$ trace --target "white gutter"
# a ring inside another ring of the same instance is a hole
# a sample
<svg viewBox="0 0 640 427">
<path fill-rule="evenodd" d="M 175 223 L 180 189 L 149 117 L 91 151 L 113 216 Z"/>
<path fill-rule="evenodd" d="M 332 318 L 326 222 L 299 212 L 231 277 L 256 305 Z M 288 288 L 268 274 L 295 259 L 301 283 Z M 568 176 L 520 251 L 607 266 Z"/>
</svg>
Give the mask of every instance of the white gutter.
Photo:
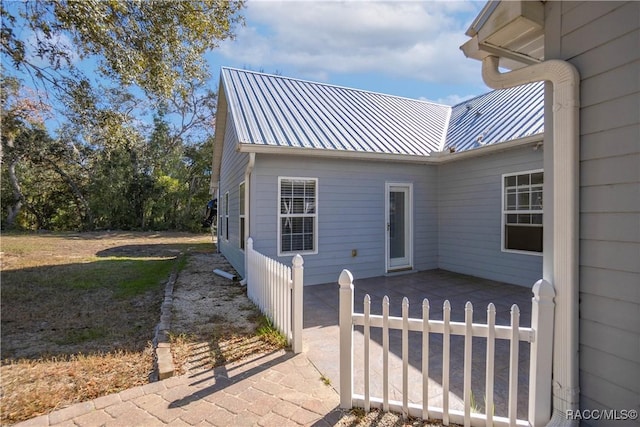
<svg viewBox="0 0 640 427">
<path fill-rule="evenodd" d="M 550 209 L 545 203 L 544 228 L 552 228 L 552 248 L 546 245 L 544 251 L 543 278 L 553 285 L 556 291 L 555 308 L 553 366 L 553 416 L 548 425 L 577 425 L 577 421 L 568 420 L 567 411 L 579 409 L 578 332 L 578 251 L 579 225 L 578 208 L 579 180 L 579 91 L 580 77 L 575 67 L 566 61 L 550 60 L 513 71 L 502 73 L 498 70 L 499 58 L 490 55 L 482 61 L 482 75 L 486 84 L 493 89 L 501 89 L 538 81 L 549 81 L 553 86 L 553 111 L 551 136 L 547 130 L 545 139 L 552 144 L 544 150 L 552 152 L 552 167 L 548 169 L 545 155 L 545 174 L 547 179 L 551 174 L 552 186 L 552 197 Z"/>
<path fill-rule="evenodd" d="M 334 150 L 281 146 L 258 145 L 249 143 L 239 144 L 237 150 L 243 153 L 256 153 L 278 155 L 293 155 L 308 156 L 320 158 L 331 158 L 365 160 L 373 161 L 407 163 L 422 164 L 438 164 L 472 157 L 485 155 L 527 145 L 533 145 L 542 141 L 543 135 L 537 134 L 516 139 L 488 144 L 484 146 L 453 153 L 434 151 L 427 155 L 393 154 L 388 153 L 358 152 L 343 150 Z"/>
<path fill-rule="evenodd" d="M 511 149 L 530 145 L 535 147 L 543 141 L 543 134 L 535 134 L 516 139 L 503 142 L 487 144 L 488 145 L 462 151 L 450 153 L 445 151 L 433 153 L 431 155 L 434 159 L 434 163 L 446 163 L 473 157 L 477 157 Z"/>
<path fill-rule="evenodd" d="M 337 149 L 314 148 L 273 145 L 265 145 L 246 143 L 238 143 L 238 152 L 286 155 L 297 155 L 327 158 L 353 159 L 391 162 L 402 162 L 424 164 L 432 162 L 429 154 L 415 154 L 417 155 L 371 152 L 362 152 Z"/>
</svg>

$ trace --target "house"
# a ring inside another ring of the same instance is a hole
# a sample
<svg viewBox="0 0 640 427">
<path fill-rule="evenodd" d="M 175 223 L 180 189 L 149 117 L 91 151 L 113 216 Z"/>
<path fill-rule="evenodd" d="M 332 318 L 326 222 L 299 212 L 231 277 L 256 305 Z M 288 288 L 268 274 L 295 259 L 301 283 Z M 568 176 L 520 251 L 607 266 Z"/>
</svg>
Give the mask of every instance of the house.
<svg viewBox="0 0 640 427">
<path fill-rule="evenodd" d="M 461 48 L 468 57 L 483 61 L 483 78 L 495 91 L 452 107 L 350 89 L 226 68 L 221 73 L 212 184 L 220 202 L 219 247 L 240 274 L 244 274 L 243 242 L 250 234 L 258 251 L 287 263 L 295 252 L 304 254 L 306 284 L 334 282 L 339 271 L 348 267 L 357 278 L 437 268 L 528 286 L 540 278 L 550 281 L 556 292 L 552 390 L 540 392 L 553 403 L 552 425 L 611 425 L 613 419 L 623 420 L 615 425 L 640 425 L 630 415 L 640 407 L 640 2 L 489 1 L 468 31 L 469 41 Z"/>
<path fill-rule="evenodd" d="M 555 286 L 556 294 L 553 369 L 553 426 L 578 422 L 584 425 L 640 425 L 637 416 L 640 404 L 640 11 L 640 2 L 490 1 L 483 9 L 467 32 L 470 40 L 461 47 L 466 56 L 483 61 L 483 77 L 491 88 L 504 88 L 532 81 L 545 81 L 546 125 L 544 140 L 545 199 L 543 277 Z M 635 417 L 623 416 L 624 411 L 635 411 Z M 501 74 L 498 64 L 512 71 Z"/>
<path fill-rule="evenodd" d="M 543 83 L 487 93 L 453 107 L 348 88 L 223 67 L 221 73 L 213 171 L 219 201 L 218 246 L 237 271 L 244 276 L 244 243 L 250 235 L 257 251 L 288 264 L 297 252 L 304 256 L 305 284 L 335 282 L 338 273 L 347 266 L 359 279 L 401 272 L 441 268 L 530 287 L 542 275 L 542 173 Z"/>
</svg>

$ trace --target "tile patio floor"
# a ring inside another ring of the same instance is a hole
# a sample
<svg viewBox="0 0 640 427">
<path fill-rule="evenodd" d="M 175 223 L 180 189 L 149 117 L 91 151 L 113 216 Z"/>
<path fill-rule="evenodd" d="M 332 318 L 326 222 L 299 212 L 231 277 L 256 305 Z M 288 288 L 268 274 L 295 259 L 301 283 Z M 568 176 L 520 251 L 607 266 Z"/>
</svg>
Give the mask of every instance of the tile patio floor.
<svg viewBox="0 0 640 427">
<path fill-rule="evenodd" d="M 517 304 L 520 310 L 520 326 L 530 326 L 532 293 L 530 288 L 512 285 L 441 270 L 432 270 L 403 275 L 354 280 L 355 296 L 355 311 L 362 314 L 364 294 L 370 294 L 372 302 L 371 309 L 372 314 L 381 314 L 382 300 L 386 294 L 390 297 L 390 316 L 401 316 L 401 303 L 404 296 L 409 298 L 410 317 L 422 317 L 422 299 L 429 298 L 432 319 L 442 320 L 442 307 L 446 298 L 451 302 L 451 321 L 464 321 L 464 306 L 467 301 L 471 301 L 474 309 L 474 323 L 486 323 L 487 305 L 492 301 L 496 307 L 496 325 L 506 325 L 510 324 L 510 309 L 513 304 Z M 339 392 L 339 361 L 338 286 L 336 276 L 336 283 L 304 287 L 304 350 L 311 361 L 323 375 L 329 378 L 333 387 Z M 494 398 L 496 416 L 507 416 L 507 406 L 509 343 L 505 340 L 496 340 Z M 463 358 L 463 336 L 451 336 L 450 406 L 454 409 L 462 410 Z M 430 406 L 442 407 L 442 336 L 433 334 L 430 339 Z M 482 338 L 473 338 L 472 387 L 476 407 L 484 413 L 485 377 L 485 356 L 486 340 Z M 409 333 L 409 402 L 421 403 L 421 337 L 419 333 Z M 400 331 L 390 331 L 390 399 L 401 401 L 402 379 L 401 342 Z M 518 418 L 527 418 L 529 354 L 529 343 L 521 343 L 519 356 L 518 401 Z M 381 375 L 382 367 L 381 332 L 372 328 L 371 363 L 371 396 L 382 397 Z M 354 340 L 354 393 L 364 394 L 363 375 L 362 327 L 356 329 Z"/>
</svg>

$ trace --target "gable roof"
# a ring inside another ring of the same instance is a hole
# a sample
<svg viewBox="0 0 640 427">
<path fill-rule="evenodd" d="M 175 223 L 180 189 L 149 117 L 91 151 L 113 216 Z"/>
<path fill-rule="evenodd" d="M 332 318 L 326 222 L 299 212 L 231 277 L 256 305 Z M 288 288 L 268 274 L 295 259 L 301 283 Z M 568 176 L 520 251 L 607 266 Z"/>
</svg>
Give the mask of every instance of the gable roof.
<svg viewBox="0 0 640 427">
<path fill-rule="evenodd" d="M 502 142 L 516 140 L 543 133 L 544 127 L 544 83 L 537 83 L 489 92 L 451 107 L 426 101 L 405 98 L 338 86 L 225 67 L 221 70 L 220 102 L 229 108 L 241 151 L 257 151 L 261 149 L 295 148 L 299 155 L 307 149 L 334 155 L 382 155 L 410 158 L 424 158 L 440 152 L 462 152 Z"/>
<path fill-rule="evenodd" d="M 348 151 L 425 156 L 441 149 L 446 131 L 450 107 L 433 103 L 343 87 L 223 67 L 221 77 L 228 104 L 233 116 L 240 145 L 246 144 Z"/>
</svg>

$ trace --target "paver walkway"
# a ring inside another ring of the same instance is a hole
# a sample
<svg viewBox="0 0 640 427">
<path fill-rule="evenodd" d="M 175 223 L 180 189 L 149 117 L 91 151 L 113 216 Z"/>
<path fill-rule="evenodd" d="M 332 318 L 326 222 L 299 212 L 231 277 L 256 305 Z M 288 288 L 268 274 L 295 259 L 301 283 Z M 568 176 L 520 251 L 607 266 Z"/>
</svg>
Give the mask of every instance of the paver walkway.
<svg viewBox="0 0 640 427">
<path fill-rule="evenodd" d="M 342 412 L 338 409 L 339 397 L 335 391 L 321 381 L 320 375 L 304 354 L 295 355 L 290 352 L 280 351 L 272 354 L 259 356 L 222 367 L 179 376 L 137 387 L 121 392 L 78 404 L 17 424 L 21 427 L 34 426 L 255 426 L 332 426 L 341 418 Z"/>
</svg>

